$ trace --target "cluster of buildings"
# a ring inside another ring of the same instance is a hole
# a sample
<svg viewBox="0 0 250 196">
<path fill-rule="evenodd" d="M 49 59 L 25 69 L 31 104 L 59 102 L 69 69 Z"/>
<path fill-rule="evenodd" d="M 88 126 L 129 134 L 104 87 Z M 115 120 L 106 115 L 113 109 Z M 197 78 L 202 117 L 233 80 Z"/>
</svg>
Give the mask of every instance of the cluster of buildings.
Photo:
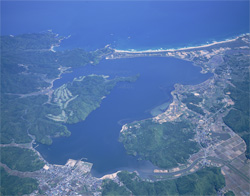
<svg viewBox="0 0 250 196">
<path fill-rule="evenodd" d="M 40 172 L 42 177 L 37 178 L 39 182 L 39 187 L 42 194 L 54 196 L 57 195 L 83 195 L 85 194 L 100 195 L 101 191 L 102 179 L 96 178 L 92 176 L 90 172 L 93 164 L 79 160 L 75 160 L 69 159 L 65 165 L 58 165 L 46 164 Z M 37 191 L 32 194 L 37 196 L 38 192 Z"/>
</svg>

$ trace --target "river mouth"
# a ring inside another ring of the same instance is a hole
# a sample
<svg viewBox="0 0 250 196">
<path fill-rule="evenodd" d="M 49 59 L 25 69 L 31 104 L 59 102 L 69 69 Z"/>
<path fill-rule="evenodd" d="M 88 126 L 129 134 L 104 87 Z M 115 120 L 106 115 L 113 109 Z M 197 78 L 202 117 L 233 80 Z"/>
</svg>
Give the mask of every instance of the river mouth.
<svg viewBox="0 0 250 196">
<path fill-rule="evenodd" d="M 72 134 L 67 138 L 54 138 L 52 146 L 40 145 L 36 148 L 49 163 L 56 164 L 65 164 L 68 159 L 83 159 L 93 164 L 92 174 L 97 177 L 120 170 L 125 170 L 132 171 L 136 170 L 140 173 L 151 173 L 156 167 L 147 161 L 138 160 L 138 157 L 134 157 L 127 155 L 122 143 L 118 142 L 119 134 L 123 124 L 152 117 L 152 111 L 158 108 L 163 109 L 167 107 L 167 103 L 171 102 L 171 93 L 176 83 L 193 85 L 198 84 L 208 79 L 213 74 L 200 74 L 201 68 L 195 66 L 190 62 L 173 58 L 151 57 L 142 57 L 140 58 L 126 59 L 104 60 L 94 67 L 90 65 L 80 68 L 74 70 L 70 73 L 64 74 L 60 80 L 55 81 L 55 88 L 71 80 L 75 77 L 92 74 L 99 74 L 110 75 L 110 77 L 123 76 L 130 76 L 140 74 L 140 76 L 136 82 L 132 83 L 120 82 L 102 102 L 101 106 L 94 111 L 87 117 L 85 121 L 74 124 L 66 125 Z"/>
</svg>

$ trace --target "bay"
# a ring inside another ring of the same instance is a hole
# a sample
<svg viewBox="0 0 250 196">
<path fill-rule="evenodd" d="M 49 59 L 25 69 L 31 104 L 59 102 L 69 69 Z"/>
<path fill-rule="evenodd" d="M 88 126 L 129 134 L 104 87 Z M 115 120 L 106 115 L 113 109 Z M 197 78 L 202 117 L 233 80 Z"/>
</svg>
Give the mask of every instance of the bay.
<svg viewBox="0 0 250 196">
<path fill-rule="evenodd" d="M 2 1 L 1 5 L 1 35 L 13 35 L 42 32 L 51 29 L 56 33 L 63 36 L 71 35 L 70 39 L 64 40 L 58 50 L 77 48 L 82 48 L 86 50 L 94 50 L 110 44 L 112 48 L 121 49 L 134 49 L 138 50 L 175 48 L 201 45 L 208 42 L 219 41 L 234 37 L 249 32 L 249 1 L 116 1 Z M 84 157 L 90 162 L 94 163 L 93 174 L 97 176 L 123 169 L 141 171 L 154 168 L 149 162 L 141 161 L 127 155 L 122 144 L 118 142 L 119 132 L 124 123 L 151 117 L 151 110 L 171 100 L 170 93 L 175 83 L 188 84 L 197 84 L 207 79 L 210 75 L 200 74 L 200 68 L 194 66 L 189 62 L 168 58 L 139 58 L 133 59 L 103 60 L 98 66 L 89 66 L 77 69 L 72 73 L 63 75 L 62 79 L 55 81 L 54 89 L 76 77 L 93 73 L 110 75 L 111 77 L 120 76 L 128 76 L 140 73 L 141 77 L 134 83 L 119 83 L 107 98 L 103 100 L 101 107 L 90 114 L 85 121 L 72 125 L 67 125 L 72 134 L 69 138 L 56 138 L 51 146 L 45 146 L 41 145 L 37 148 L 49 163 L 64 164 L 68 158 L 79 159 Z"/>
<path fill-rule="evenodd" d="M 150 112 L 153 108 L 171 100 L 170 92 L 174 89 L 173 87 L 175 83 L 188 84 L 197 84 L 204 81 L 209 78 L 212 74 L 200 74 L 201 69 L 195 66 L 190 62 L 172 58 L 152 57 L 145 57 L 141 58 L 108 60 L 103 60 L 97 66 L 90 65 L 81 68 L 75 69 L 72 73 L 64 74 L 62 79 L 55 81 L 55 86 L 59 86 L 81 75 L 98 74 L 110 75 L 110 77 L 123 76 L 129 76 L 139 74 L 141 75 L 135 83 L 127 83 L 123 82 L 119 83 L 103 101 L 100 107 L 94 111 L 87 117 L 85 121 L 70 125 L 66 125 L 73 134 L 68 138 L 54 138 L 52 146 L 39 145 L 38 150 L 48 162 L 58 164 L 65 164 L 69 158 L 76 159 L 87 158 L 85 159 L 93 164 L 93 174 L 97 176 L 101 176 L 105 174 L 117 171 L 121 169 L 132 170 L 137 170 L 142 173 L 145 170 L 154 168 L 154 166 L 148 162 L 144 161 L 137 161 L 138 157 L 134 157 L 127 155 L 123 145 L 118 140 L 120 131 L 123 124 L 152 117 Z"/>
</svg>

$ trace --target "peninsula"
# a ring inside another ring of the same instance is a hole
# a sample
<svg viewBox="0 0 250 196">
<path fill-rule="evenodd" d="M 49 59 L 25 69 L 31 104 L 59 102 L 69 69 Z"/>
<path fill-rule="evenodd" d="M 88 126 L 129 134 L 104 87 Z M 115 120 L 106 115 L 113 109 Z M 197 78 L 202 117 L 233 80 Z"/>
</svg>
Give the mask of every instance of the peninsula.
<svg viewBox="0 0 250 196">
<path fill-rule="evenodd" d="M 212 72 L 214 76 L 202 83 L 197 85 L 186 85 L 176 84 L 175 89 L 172 93 L 173 101 L 166 111 L 152 118 L 124 125 L 120 134 L 120 139 L 129 154 L 138 156 L 149 161 L 164 169 L 160 170 L 155 170 L 155 173 L 167 176 L 172 172 L 177 177 L 191 173 L 206 165 L 214 165 L 221 168 L 226 180 L 226 186 L 224 189 L 231 190 L 237 195 L 248 194 L 249 186 L 249 172 L 250 166 L 249 162 L 250 154 L 249 137 L 250 139 L 249 120 L 249 101 L 250 97 L 249 85 L 250 81 L 249 76 L 249 57 L 250 53 L 249 42 L 249 34 L 245 34 L 234 39 L 202 46 L 178 49 L 174 50 L 138 51 L 122 51 L 116 50 L 106 58 L 110 59 L 121 58 L 151 57 L 153 56 L 178 58 L 193 62 L 195 66 L 200 66 L 202 69 L 202 73 Z M 185 123 L 192 123 L 188 125 Z"/>
</svg>

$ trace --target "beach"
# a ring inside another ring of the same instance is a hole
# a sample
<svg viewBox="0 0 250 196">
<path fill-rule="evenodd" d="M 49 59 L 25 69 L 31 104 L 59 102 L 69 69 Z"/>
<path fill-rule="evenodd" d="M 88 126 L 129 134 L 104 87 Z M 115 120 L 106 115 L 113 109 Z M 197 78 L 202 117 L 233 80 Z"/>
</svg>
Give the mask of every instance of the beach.
<svg viewBox="0 0 250 196">
<path fill-rule="evenodd" d="M 142 51 L 132 49 L 128 50 L 122 50 L 114 49 L 115 52 L 120 53 L 147 53 L 164 52 L 171 52 L 187 50 L 191 50 L 195 49 L 204 48 L 212 46 L 219 44 L 223 44 L 235 41 L 240 38 L 244 36 L 249 34 L 250 33 L 246 33 L 231 39 L 227 39 L 223 41 L 215 41 L 211 43 L 198 46 L 185 47 L 173 49 L 159 49 L 151 50 L 153 49 L 145 50 L 140 50 Z"/>
</svg>

